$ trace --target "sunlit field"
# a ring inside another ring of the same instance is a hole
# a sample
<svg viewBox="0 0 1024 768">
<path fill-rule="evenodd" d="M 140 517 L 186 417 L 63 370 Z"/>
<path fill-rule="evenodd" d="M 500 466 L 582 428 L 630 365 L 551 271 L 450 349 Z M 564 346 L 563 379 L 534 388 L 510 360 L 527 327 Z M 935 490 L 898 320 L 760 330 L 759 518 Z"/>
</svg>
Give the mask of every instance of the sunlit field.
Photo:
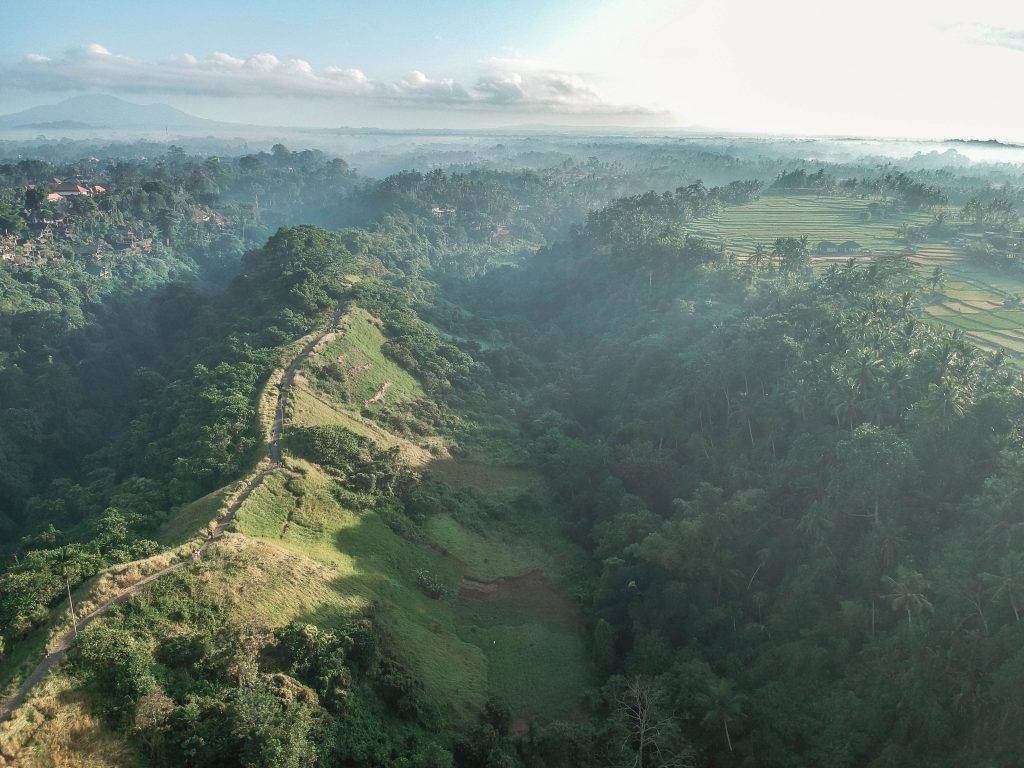
<svg viewBox="0 0 1024 768">
<path fill-rule="evenodd" d="M 855 253 L 862 255 L 900 252 L 904 248 L 896 241 L 902 224 L 925 224 L 934 216 L 933 212 L 891 215 L 873 218 L 868 209 L 874 201 L 860 198 L 807 195 L 765 195 L 747 204 L 728 207 L 712 218 L 702 220 L 693 226 L 695 232 L 725 246 L 729 252 L 746 256 L 758 245 L 769 247 L 777 237 L 808 237 L 808 247 L 814 253 L 822 240 L 838 244 L 853 240 Z"/>
<path fill-rule="evenodd" d="M 865 220 L 870 200 L 857 198 L 804 195 L 766 195 L 748 204 L 728 207 L 711 219 L 701 220 L 693 226 L 693 231 L 722 245 L 729 252 L 745 258 L 759 245 L 769 249 L 777 237 L 808 237 L 808 246 L 815 264 L 842 263 L 851 258 L 862 260 L 878 255 L 907 254 L 927 280 L 938 267 L 944 276 L 938 290 L 924 298 L 923 314 L 931 321 L 963 332 L 981 348 L 1001 352 L 1016 363 L 1024 364 L 1024 310 L 1015 300 L 1024 292 L 1024 279 L 973 262 L 956 246 L 940 243 L 909 247 L 899 239 L 901 225 L 926 225 L 935 215 L 935 211 L 893 214 L 876 220 Z M 852 242 L 850 254 L 821 254 L 819 244 L 823 241 L 839 244 Z"/>
</svg>

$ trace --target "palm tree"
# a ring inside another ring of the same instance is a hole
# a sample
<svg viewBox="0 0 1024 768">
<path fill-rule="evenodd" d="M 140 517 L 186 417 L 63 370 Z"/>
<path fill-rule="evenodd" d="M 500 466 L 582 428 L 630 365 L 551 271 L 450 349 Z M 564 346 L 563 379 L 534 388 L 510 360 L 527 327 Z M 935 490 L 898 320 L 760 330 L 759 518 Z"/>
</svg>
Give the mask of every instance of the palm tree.
<svg viewBox="0 0 1024 768">
<path fill-rule="evenodd" d="M 706 711 L 703 720 L 704 724 L 720 723 L 723 728 L 725 738 L 729 751 L 733 752 L 733 744 L 729 727 L 731 722 L 737 721 L 743 717 L 742 703 L 739 696 L 734 692 L 731 684 L 727 679 L 719 678 L 709 682 L 707 691 L 702 699 Z"/>
<path fill-rule="evenodd" d="M 739 416 L 745 420 L 750 444 L 753 449 L 754 446 L 754 438 L 752 430 L 752 420 L 756 414 L 757 410 L 757 403 L 753 397 L 747 392 L 740 392 L 736 401 L 736 411 Z"/>
<path fill-rule="evenodd" d="M 938 377 L 940 381 L 944 378 L 948 369 L 955 363 L 959 356 L 971 355 L 972 349 L 961 330 L 957 329 L 942 341 L 938 349 L 938 362 L 940 367 Z"/>
<path fill-rule="evenodd" d="M 771 263 L 766 249 L 763 244 L 758 243 L 755 247 L 753 252 L 748 259 L 748 264 L 755 268 L 760 268 Z"/>
<path fill-rule="evenodd" d="M 75 549 L 69 546 L 64 546 L 59 552 L 57 558 L 57 566 L 60 573 L 65 582 L 70 614 L 70 620 L 74 634 L 77 636 L 78 632 L 78 623 L 73 602 L 70 583 L 72 570 L 77 571 L 77 563 L 79 552 Z"/>
<path fill-rule="evenodd" d="M 914 305 L 914 294 L 908 292 L 904 292 L 899 296 L 898 317 L 900 318 L 904 318 L 912 316 L 912 312 Z"/>
<path fill-rule="evenodd" d="M 874 381 L 882 367 L 882 360 L 874 349 L 865 347 L 854 350 L 847 351 L 846 364 L 856 383 L 859 392 L 863 392 L 868 385 Z"/>
<path fill-rule="evenodd" d="M 941 419 L 944 429 L 949 427 L 947 421 L 950 417 L 960 418 L 965 414 L 970 404 L 970 392 L 959 382 L 945 378 L 938 384 L 930 384 L 928 396 L 923 404 L 931 414 L 933 419 Z"/>
<path fill-rule="evenodd" d="M 813 386 L 804 378 L 800 378 L 784 389 L 788 394 L 788 403 L 790 407 L 799 414 L 801 422 L 806 422 L 807 414 L 808 410 L 814 406 L 817 402 Z"/>
<path fill-rule="evenodd" d="M 814 501 L 808 506 L 807 510 L 797 523 L 797 529 L 802 535 L 806 536 L 817 546 L 823 547 L 832 555 L 831 550 L 827 543 L 835 527 L 835 519 L 830 508 L 827 503 L 820 501 Z"/>
<path fill-rule="evenodd" d="M 834 389 L 830 394 L 829 399 L 833 406 L 833 413 L 836 419 L 837 426 L 841 426 L 844 417 L 852 433 L 854 426 L 856 408 L 860 395 L 856 380 L 840 373 L 834 384 Z"/>
<path fill-rule="evenodd" d="M 895 406 L 895 412 L 900 413 L 909 398 L 911 381 L 909 364 L 905 358 L 898 358 L 890 364 L 886 376 L 886 388 L 890 399 L 890 403 Z"/>
<path fill-rule="evenodd" d="M 913 629 L 913 615 L 924 610 L 932 610 L 933 606 L 924 594 L 924 590 L 929 586 L 929 582 L 919 572 L 901 565 L 897 570 L 896 577 L 885 576 L 884 580 L 893 590 L 888 594 L 882 596 L 889 601 L 894 611 L 905 611 L 909 627 Z"/>
<path fill-rule="evenodd" d="M 1005 599 L 1009 602 L 1017 622 L 1021 620 L 1020 609 L 1020 600 L 1021 592 L 1024 587 L 1024 560 L 1019 553 L 1011 553 L 1000 560 L 1000 570 L 999 574 L 983 573 L 982 578 L 992 586 L 992 601 L 996 602 Z"/>
</svg>

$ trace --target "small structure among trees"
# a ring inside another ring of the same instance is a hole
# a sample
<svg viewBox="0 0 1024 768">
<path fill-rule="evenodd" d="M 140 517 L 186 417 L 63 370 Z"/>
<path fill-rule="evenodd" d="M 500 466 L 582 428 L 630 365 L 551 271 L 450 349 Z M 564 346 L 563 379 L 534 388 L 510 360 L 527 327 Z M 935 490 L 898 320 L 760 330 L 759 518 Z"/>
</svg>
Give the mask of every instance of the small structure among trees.
<svg viewBox="0 0 1024 768">
<path fill-rule="evenodd" d="M 47 196 L 46 200 L 51 200 L 55 194 L 58 198 L 75 197 L 89 197 L 106 193 L 106 188 L 99 185 L 86 185 L 76 181 L 64 181 L 58 183 L 53 187 L 53 191 Z"/>
</svg>

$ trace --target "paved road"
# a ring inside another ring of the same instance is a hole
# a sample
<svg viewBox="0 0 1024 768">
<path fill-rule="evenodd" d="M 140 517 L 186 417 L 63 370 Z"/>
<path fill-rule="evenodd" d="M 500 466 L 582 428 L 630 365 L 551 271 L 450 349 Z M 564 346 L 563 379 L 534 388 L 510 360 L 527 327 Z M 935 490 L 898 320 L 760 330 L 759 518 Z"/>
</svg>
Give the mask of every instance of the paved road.
<svg viewBox="0 0 1024 768">
<path fill-rule="evenodd" d="M 306 361 L 316 346 L 328 335 L 338 330 L 344 308 L 339 306 L 326 328 L 305 344 L 283 373 L 280 382 L 274 423 L 272 427 L 270 441 L 271 466 L 262 470 L 249 480 L 222 514 L 198 550 L 200 557 L 210 544 L 222 536 L 227 528 L 235 519 L 237 512 L 257 487 L 261 484 L 268 474 L 281 466 L 281 454 L 280 443 L 284 427 L 286 401 L 296 373 Z M 8 718 L 25 700 L 30 692 L 45 676 L 53 668 L 63 660 L 75 639 L 76 632 L 71 630 L 61 637 L 58 643 L 23 682 L 16 692 L 0 705 L 0 722 Z M 149 575 L 131 585 L 78 621 L 77 628 L 81 630 L 106 613 L 113 607 L 122 603 L 141 591 L 145 586 L 188 565 L 193 559 L 188 557 Z"/>
</svg>

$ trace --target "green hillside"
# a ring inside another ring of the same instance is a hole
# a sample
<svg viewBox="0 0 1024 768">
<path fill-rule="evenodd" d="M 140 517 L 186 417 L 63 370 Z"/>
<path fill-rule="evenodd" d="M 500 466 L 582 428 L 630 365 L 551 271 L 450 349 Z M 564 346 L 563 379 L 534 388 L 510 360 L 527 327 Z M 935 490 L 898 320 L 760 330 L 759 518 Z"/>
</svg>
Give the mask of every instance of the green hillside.
<svg viewBox="0 0 1024 768">
<path fill-rule="evenodd" d="M 558 536 L 541 538 L 540 532 L 523 519 L 513 531 L 494 521 L 473 520 L 475 531 L 449 515 L 430 517 L 422 535 L 403 539 L 373 510 L 348 510 L 329 493 L 330 483 L 316 469 L 297 462 L 301 474 L 289 485 L 266 484 L 240 512 L 239 531 L 277 540 L 290 549 L 337 568 L 343 592 L 364 605 L 378 601 L 388 607 L 388 621 L 402 657 L 415 659 L 435 701 L 459 717 L 478 711 L 489 696 L 508 703 L 518 718 L 565 716 L 577 708 L 587 677 L 587 664 L 572 606 L 558 594 L 567 551 Z M 424 391 L 412 376 L 381 351 L 386 339 L 374 318 L 357 306 L 347 312 L 342 332 L 316 352 L 303 370 L 309 381 L 299 381 L 289 425 L 296 428 L 334 423 L 372 440 L 382 448 L 395 448 L 419 469 L 429 471 L 436 460 L 426 449 L 444 445 L 436 436 L 419 437 L 420 446 L 357 414 L 371 412 L 361 404 L 391 382 L 380 406 L 423 399 Z M 511 468 L 481 466 L 456 460 L 442 459 L 442 471 L 430 473 L 449 488 L 499 503 L 523 489 L 523 474 Z M 539 573 L 547 589 L 521 597 L 511 585 L 481 599 L 461 588 L 464 580 L 495 581 Z M 443 598 L 430 598 L 417 583 L 427 576 L 445 592 Z M 298 404 L 312 401 L 322 407 L 306 410 Z M 538 481 L 527 474 L 528 485 Z"/>
<path fill-rule="evenodd" d="M 472 533 L 450 518 L 445 520 L 443 534 L 412 541 L 400 537 L 373 509 L 359 512 L 342 507 L 330 493 L 330 480 L 307 464 L 296 462 L 296 473 L 282 474 L 267 482 L 243 508 L 239 517 L 239 533 L 272 542 L 281 550 L 266 549 L 267 556 L 288 562 L 303 558 L 321 565 L 322 580 L 278 578 L 264 585 L 256 601 L 256 616 L 274 626 L 299 618 L 330 628 L 378 603 L 398 655 L 410 661 L 427 686 L 428 695 L 447 716 L 462 719 L 480 711 L 490 696 L 506 702 L 518 718 L 571 716 L 587 679 L 587 664 L 571 608 L 558 594 L 553 554 L 490 525 L 486 535 Z M 535 572 L 540 561 L 548 565 L 544 590 L 517 595 L 513 586 L 478 597 L 460 588 L 464 579 L 493 581 Z M 427 576 L 443 593 L 440 598 L 430 597 L 418 583 Z"/>
<path fill-rule="evenodd" d="M 604 132 L 362 133 L 354 160 L 402 169 L 383 179 L 358 178 L 341 159 L 280 146 L 235 158 L 198 154 L 179 146 L 30 141 L 0 150 L 0 768 L 999 768 L 1019 765 L 1024 751 L 1024 260 L 1024 172 L 1010 164 L 974 164 L 952 148 L 908 154 L 906 145 L 631 134 Z M 55 179 L 91 176 L 93 194 L 69 200 L 48 193 Z"/>
</svg>

